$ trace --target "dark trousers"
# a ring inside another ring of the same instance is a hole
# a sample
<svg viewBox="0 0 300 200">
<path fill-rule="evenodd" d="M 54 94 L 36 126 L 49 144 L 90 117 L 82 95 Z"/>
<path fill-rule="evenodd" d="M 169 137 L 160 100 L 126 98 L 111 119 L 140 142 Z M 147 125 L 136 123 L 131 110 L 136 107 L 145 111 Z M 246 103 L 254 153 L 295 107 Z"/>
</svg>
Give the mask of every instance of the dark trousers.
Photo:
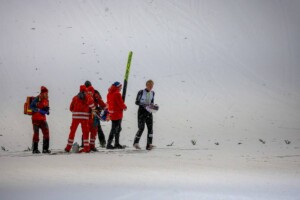
<svg viewBox="0 0 300 200">
<path fill-rule="evenodd" d="M 138 113 L 138 130 L 135 137 L 134 141 L 134 145 L 135 143 L 139 143 L 140 139 L 145 128 L 145 123 L 147 126 L 148 131 L 147 138 L 147 145 L 150 144 L 152 144 L 153 136 L 153 115 L 143 108 L 139 108 Z"/>
<path fill-rule="evenodd" d="M 48 150 L 49 148 L 49 128 L 47 122 L 42 120 L 32 120 L 34 134 L 33 132 L 33 149 L 38 149 L 39 135 L 39 129 L 41 129 L 43 134 L 43 148 L 44 150 Z"/>
<path fill-rule="evenodd" d="M 99 141 L 101 145 L 105 145 L 106 143 L 106 141 L 104 133 L 101 126 L 100 122 L 99 121 L 98 128 L 98 135 Z"/>
<path fill-rule="evenodd" d="M 114 138 L 115 140 L 115 146 L 118 145 L 119 145 L 119 141 L 120 133 L 122 129 L 121 126 L 121 121 L 123 120 L 119 119 L 121 120 L 111 120 L 112 124 L 111 130 L 108 138 L 107 144 L 110 145 L 112 142 Z"/>
</svg>

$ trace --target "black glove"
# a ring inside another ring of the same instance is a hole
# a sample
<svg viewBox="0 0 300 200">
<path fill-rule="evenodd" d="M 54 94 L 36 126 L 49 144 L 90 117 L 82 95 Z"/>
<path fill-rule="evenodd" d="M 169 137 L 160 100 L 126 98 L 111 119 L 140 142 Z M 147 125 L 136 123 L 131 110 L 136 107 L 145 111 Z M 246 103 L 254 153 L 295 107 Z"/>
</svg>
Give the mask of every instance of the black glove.
<svg viewBox="0 0 300 200">
<path fill-rule="evenodd" d="M 96 109 L 99 113 L 100 112 L 103 110 L 101 107 L 97 106 Z"/>
<path fill-rule="evenodd" d="M 51 110 L 50 109 L 48 106 L 43 108 L 42 109 L 42 110 L 47 111 Z"/>
</svg>

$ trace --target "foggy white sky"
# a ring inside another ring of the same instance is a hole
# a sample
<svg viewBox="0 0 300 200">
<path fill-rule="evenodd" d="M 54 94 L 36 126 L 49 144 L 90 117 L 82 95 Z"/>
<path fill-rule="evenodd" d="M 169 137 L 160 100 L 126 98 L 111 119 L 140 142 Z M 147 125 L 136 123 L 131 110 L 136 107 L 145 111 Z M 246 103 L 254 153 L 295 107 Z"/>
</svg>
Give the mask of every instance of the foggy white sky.
<svg viewBox="0 0 300 200">
<path fill-rule="evenodd" d="M 124 143 L 129 143 L 136 131 L 136 108 L 134 101 L 137 91 L 143 88 L 146 80 L 150 78 L 155 81 L 156 101 L 162 109 L 156 116 L 155 128 L 160 134 L 157 142 L 169 142 L 170 138 L 183 142 L 192 137 L 218 137 L 222 136 L 235 137 L 257 136 L 262 135 L 266 137 L 279 136 L 296 137 L 299 132 L 299 97 L 300 93 L 299 42 L 299 1 L 156 1 L 1 1 L 0 9 L 0 69 L 1 73 L 0 84 L 1 103 L 0 130 L 6 138 L 0 142 L 13 148 L 26 148 L 22 141 L 15 144 L 14 138 L 18 136 L 30 144 L 32 130 L 29 117 L 22 114 L 22 109 L 26 96 L 36 95 L 41 85 L 47 86 L 50 91 L 51 114 L 48 119 L 55 147 L 62 146 L 68 133 L 71 118 L 68 109 L 71 99 L 77 93 L 79 85 L 89 79 L 106 100 L 107 88 L 115 81 L 123 81 L 128 52 L 134 52 L 126 101 L 129 108 L 124 117 Z"/>
</svg>

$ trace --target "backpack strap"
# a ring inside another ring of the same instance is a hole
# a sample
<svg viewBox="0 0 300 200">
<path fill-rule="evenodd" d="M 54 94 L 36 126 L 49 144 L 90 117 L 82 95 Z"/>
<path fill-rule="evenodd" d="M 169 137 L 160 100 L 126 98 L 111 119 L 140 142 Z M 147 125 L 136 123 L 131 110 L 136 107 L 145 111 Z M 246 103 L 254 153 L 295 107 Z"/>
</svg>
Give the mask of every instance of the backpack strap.
<svg viewBox="0 0 300 200">
<path fill-rule="evenodd" d="M 137 95 L 135 103 L 137 105 L 142 106 L 140 101 L 143 95 L 143 90 L 140 90 Z"/>
<path fill-rule="evenodd" d="M 35 97 L 32 101 L 30 105 L 30 109 L 34 112 L 38 112 L 37 104 L 40 100 L 38 95 L 37 97 Z"/>
</svg>

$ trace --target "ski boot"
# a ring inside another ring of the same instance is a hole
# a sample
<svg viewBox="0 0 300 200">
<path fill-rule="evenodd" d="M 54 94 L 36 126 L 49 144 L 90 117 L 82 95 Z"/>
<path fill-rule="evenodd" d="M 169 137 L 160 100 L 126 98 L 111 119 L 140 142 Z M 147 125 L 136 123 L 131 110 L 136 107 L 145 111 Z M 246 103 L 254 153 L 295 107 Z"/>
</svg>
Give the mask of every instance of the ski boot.
<svg viewBox="0 0 300 200">
<path fill-rule="evenodd" d="M 97 152 L 98 151 L 96 147 L 94 146 L 96 145 L 90 145 L 90 151 L 95 152 Z"/>
<path fill-rule="evenodd" d="M 141 148 L 138 143 L 135 143 L 133 146 L 134 148 L 140 150 Z"/>
<path fill-rule="evenodd" d="M 43 149 L 42 153 L 46 153 L 50 154 L 51 152 L 49 149 L 49 139 L 44 139 L 43 142 Z"/>
<path fill-rule="evenodd" d="M 65 150 L 64 148 L 65 152 L 70 152 L 72 147 L 72 146 L 68 144 L 65 148 Z"/>
<path fill-rule="evenodd" d="M 41 152 L 37 149 L 36 149 L 31 152 L 34 154 L 40 154 Z"/>
<path fill-rule="evenodd" d="M 155 146 L 151 144 L 147 144 L 146 149 L 147 150 L 152 150 L 154 147 Z"/>
<path fill-rule="evenodd" d="M 46 154 L 50 154 L 52 152 L 48 149 L 43 149 L 42 153 Z"/>
<path fill-rule="evenodd" d="M 35 154 L 40 154 L 40 151 L 38 149 L 38 142 L 33 142 L 32 147 L 32 153 Z"/>
<path fill-rule="evenodd" d="M 79 153 L 89 153 L 91 150 L 89 146 L 88 146 L 84 147 L 84 148 L 79 150 Z"/>
<path fill-rule="evenodd" d="M 106 142 L 104 141 L 105 142 L 100 142 L 100 146 L 101 148 L 105 148 L 106 146 Z"/>
<path fill-rule="evenodd" d="M 107 144 L 106 149 L 115 149 L 115 147 L 113 145 L 109 144 Z"/>
<path fill-rule="evenodd" d="M 95 148 L 91 148 L 90 151 L 94 152 L 98 152 L 98 149 L 94 147 Z"/>
<path fill-rule="evenodd" d="M 119 144 L 115 144 L 114 148 L 117 149 L 125 149 L 125 147 L 124 146 Z"/>
</svg>

